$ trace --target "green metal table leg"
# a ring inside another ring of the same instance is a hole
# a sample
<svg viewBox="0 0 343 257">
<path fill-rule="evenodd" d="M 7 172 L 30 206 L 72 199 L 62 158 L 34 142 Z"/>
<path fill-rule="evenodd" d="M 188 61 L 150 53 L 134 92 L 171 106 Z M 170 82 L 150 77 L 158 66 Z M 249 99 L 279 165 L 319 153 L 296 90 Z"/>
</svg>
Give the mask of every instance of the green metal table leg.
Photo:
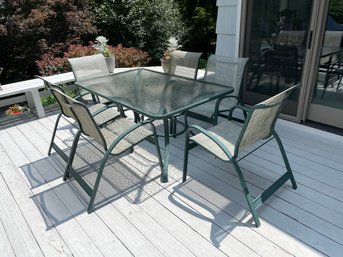
<svg viewBox="0 0 343 257">
<path fill-rule="evenodd" d="M 168 176 L 169 158 L 170 145 L 169 138 L 169 123 L 168 119 L 165 119 L 163 120 L 164 124 L 164 130 L 165 142 L 165 146 L 163 160 L 163 168 L 161 178 L 161 182 L 163 183 L 168 182 Z"/>
</svg>

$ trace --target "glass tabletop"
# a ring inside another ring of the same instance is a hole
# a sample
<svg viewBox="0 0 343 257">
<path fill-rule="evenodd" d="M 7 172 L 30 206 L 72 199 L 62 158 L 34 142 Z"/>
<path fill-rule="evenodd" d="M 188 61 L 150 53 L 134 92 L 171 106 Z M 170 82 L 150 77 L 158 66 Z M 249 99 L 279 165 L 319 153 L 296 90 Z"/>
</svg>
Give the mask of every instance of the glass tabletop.
<svg viewBox="0 0 343 257">
<path fill-rule="evenodd" d="M 166 118 L 185 111 L 191 108 L 214 99 L 224 96 L 233 92 L 233 88 L 212 83 L 201 80 L 194 80 L 141 68 L 133 70 L 75 82 L 78 85 L 87 90 L 116 103 L 151 118 Z"/>
</svg>

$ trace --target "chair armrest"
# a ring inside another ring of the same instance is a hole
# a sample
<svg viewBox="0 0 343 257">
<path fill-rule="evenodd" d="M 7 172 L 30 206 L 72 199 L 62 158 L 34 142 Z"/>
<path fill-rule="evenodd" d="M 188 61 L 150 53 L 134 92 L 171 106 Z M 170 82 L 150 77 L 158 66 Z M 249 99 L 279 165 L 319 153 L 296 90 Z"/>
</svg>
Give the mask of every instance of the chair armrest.
<svg viewBox="0 0 343 257">
<path fill-rule="evenodd" d="M 229 120 L 232 120 L 233 119 L 232 115 L 234 110 L 237 109 L 239 109 L 243 111 L 245 117 L 248 115 L 246 115 L 249 111 L 250 113 L 250 108 L 248 108 L 244 106 L 243 106 L 240 104 L 237 105 L 232 107 L 230 110 L 228 117 Z"/>
<path fill-rule="evenodd" d="M 190 132 L 193 129 L 198 131 L 203 134 L 215 143 L 231 160 L 232 156 L 226 146 L 214 136 L 207 130 L 197 125 L 191 125 L 188 129 Z"/>
</svg>

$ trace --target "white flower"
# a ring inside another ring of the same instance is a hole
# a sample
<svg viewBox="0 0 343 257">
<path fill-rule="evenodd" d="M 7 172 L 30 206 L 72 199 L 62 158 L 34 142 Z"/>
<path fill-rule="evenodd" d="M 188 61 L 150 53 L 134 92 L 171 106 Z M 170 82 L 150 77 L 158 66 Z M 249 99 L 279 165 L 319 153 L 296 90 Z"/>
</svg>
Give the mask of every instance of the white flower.
<svg viewBox="0 0 343 257">
<path fill-rule="evenodd" d="M 109 48 L 107 44 L 108 40 L 106 37 L 102 36 L 98 36 L 97 38 L 96 36 L 95 43 L 97 43 L 92 46 L 96 49 L 97 49 L 98 52 L 103 54 L 106 57 L 112 56 L 112 53 L 111 53 Z"/>
<path fill-rule="evenodd" d="M 170 37 L 168 40 L 168 50 L 171 51 L 175 50 L 181 47 L 182 46 L 178 44 L 178 40 L 174 37 Z"/>
<path fill-rule="evenodd" d="M 106 37 L 102 36 L 98 36 L 97 38 L 96 36 L 96 41 L 100 44 L 107 44 L 108 40 Z"/>
<path fill-rule="evenodd" d="M 163 55 L 163 59 L 170 59 L 171 57 L 171 53 L 175 50 L 176 50 L 182 46 L 178 44 L 178 40 L 174 37 L 170 37 L 168 40 L 168 44 L 167 49 L 164 53 Z"/>
</svg>

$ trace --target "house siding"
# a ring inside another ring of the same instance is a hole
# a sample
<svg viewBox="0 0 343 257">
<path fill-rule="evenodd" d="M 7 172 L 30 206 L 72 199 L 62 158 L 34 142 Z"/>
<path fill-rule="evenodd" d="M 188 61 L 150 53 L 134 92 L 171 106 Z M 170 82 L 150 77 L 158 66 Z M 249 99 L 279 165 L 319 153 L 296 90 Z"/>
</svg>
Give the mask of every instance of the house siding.
<svg viewBox="0 0 343 257">
<path fill-rule="evenodd" d="M 216 54 L 220 55 L 229 56 L 238 56 L 239 39 L 240 23 L 240 19 L 241 1 L 237 0 L 217 0 L 218 11 L 216 29 L 217 37 Z"/>
</svg>

